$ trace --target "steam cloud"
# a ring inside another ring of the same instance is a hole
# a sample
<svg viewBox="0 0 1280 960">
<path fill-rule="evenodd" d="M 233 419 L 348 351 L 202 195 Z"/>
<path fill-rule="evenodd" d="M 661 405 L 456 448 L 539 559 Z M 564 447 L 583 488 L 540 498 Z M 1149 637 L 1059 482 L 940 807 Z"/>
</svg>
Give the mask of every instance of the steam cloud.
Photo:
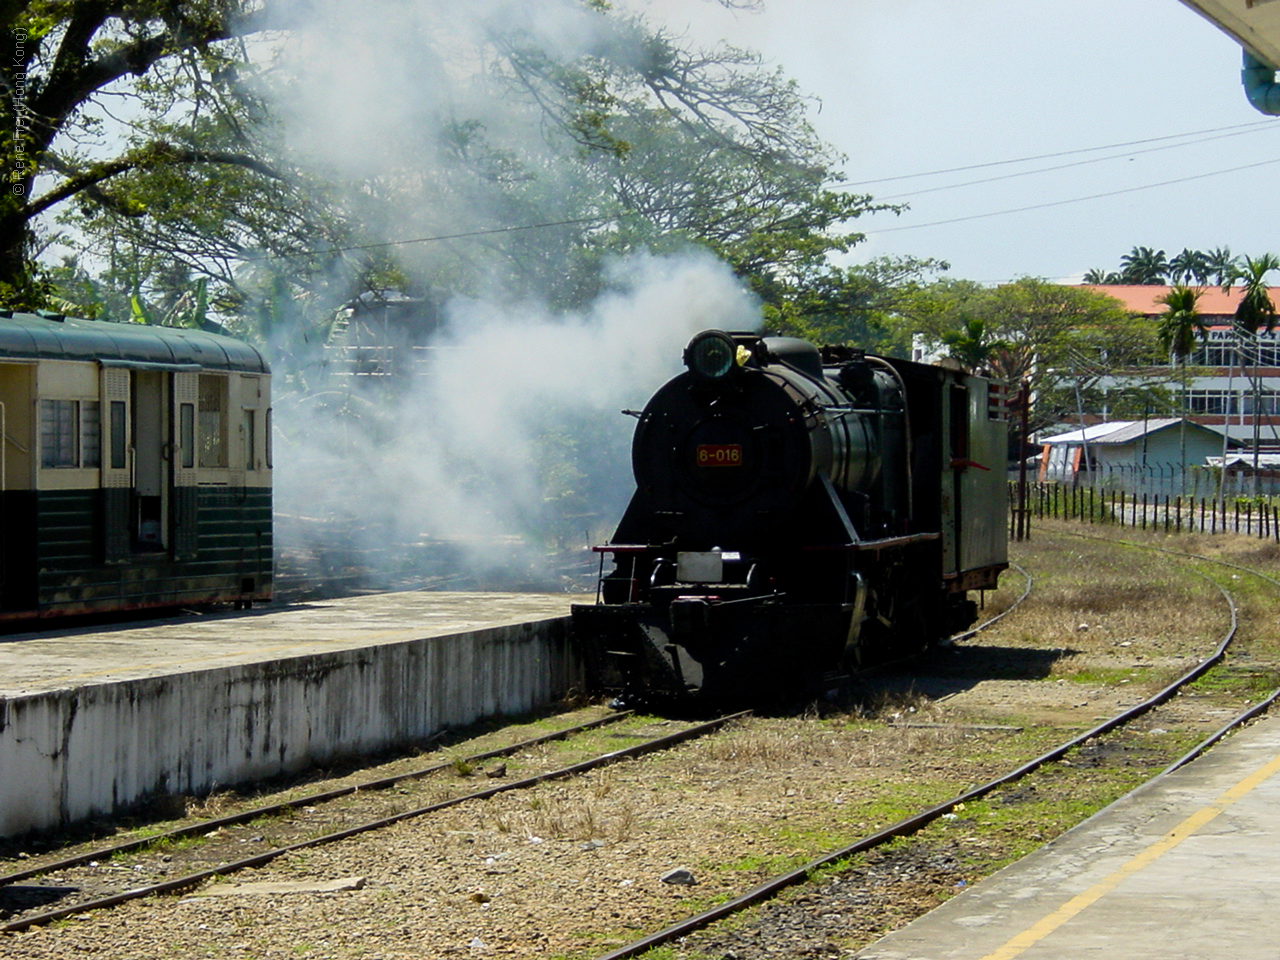
<svg viewBox="0 0 1280 960">
<path fill-rule="evenodd" d="M 460 583 L 510 584 L 537 579 L 549 532 L 566 548 L 609 534 L 631 491 L 629 444 L 633 423 L 619 411 L 641 406 L 655 388 L 679 370 L 682 346 L 700 328 L 755 329 L 759 309 L 725 265 L 703 251 L 676 256 L 635 256 L 608 264 L 603 291 L 589 307 L 567 315 L 548 308 L 536 289 L 514 292 L 497 280 L 447 304 L 428 359 L 392 394 L 333 388 L 277 401 L 276 504 L 283 518 L 321 518 L 324 524 L 281 523 L 278 536 L 283 551 L 307 549 L 331 556 L 358 550 L 393 564 L 408 562 L 387 544 L 428 540 L 445 544 L 439 569 L 415 571 L 448 577 L 471 571 Z M 485 228 L 512 216 L 454 182 L 457 159 L 444 156 L 460 121 L 479 124 L 487 145 L 517 154 L 537 169 L 541 204 L 572 203 L 574 181 L 532 109 L 513 99 L 469 56 L 495 21 L 510 35 L 514 26 L 567 61 L 587 52 L 627 57 L 628 30 L 586 10 L 577 0 L 376 3 L 332 0 L 307 4 L 305 26 L 282 47 L 281 64 L 291 80 L 282 93 L 287 141 L 298 154 L 354 186 L 347 202 L 374 234 L 391 240 Z M 423 245 L 402 248 L 415 279 L 425 288 L 459 262 L 457 248 Z M 483 245 L 463 253 L 483 278 Z"/>
</svg>

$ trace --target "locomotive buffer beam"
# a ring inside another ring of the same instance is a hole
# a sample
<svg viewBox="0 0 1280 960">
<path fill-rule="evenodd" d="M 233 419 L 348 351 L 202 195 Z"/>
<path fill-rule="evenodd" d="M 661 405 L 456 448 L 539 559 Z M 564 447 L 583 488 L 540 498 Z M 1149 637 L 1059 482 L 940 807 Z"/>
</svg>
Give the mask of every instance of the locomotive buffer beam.
<svg viewBox="0 0 1280 960">
<path fill-rule="evenodd" d="M 678 643 L 673 643 L 668 625 L 669 616 L 648 604 L 594 605 L 583 604 L 572 606 L 574 634 L 592 686 L 607 690 L 647 689 L 659 694 L 682 696 L 702 686 L 702 667 Z"/>
<path fill-rule="evenodd" d="M 763 702 L 797 693 L 840 668 L 854 606 L 849 604 L 779 604 L 780 594 L 729 601 L 683 596 L 662 607 L 651 604 L 575 605 L 573 611 L 574 632 L 593 688 L 650 701 L 704 699 L 719 702 Z"/>
</svg>

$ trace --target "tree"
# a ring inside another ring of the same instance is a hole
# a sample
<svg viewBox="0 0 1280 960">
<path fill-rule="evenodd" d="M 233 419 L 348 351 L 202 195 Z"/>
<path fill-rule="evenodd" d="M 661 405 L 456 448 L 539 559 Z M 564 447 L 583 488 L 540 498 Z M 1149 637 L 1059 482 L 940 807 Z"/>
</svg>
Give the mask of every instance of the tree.
<svg viewBox="0 0 1280 960">
<path fill-rule="evenodd" d="M 1038 430 L 1074 417 L 1078 395 L 1101 390 L 1102 382 L 1151 366 L 1155 358 L 1156 339 L 1149 325 L 1140 317 L 1131 315 L 1118 300 L 1097 292 L 1031 278 L 991 288 L 960 281 L 948 281 L 923 289 L 899 318 L 936 345 L 946 344 L 948 337 L 964 336 L 965 327 L 975 320 L 983 322 L 983 336 L 1004 342 L 1004 349 L 993 350 L 987 362 L 990 373 L 1012 384 L 1027 382 L 1035 398 L 1030 429 Z"/>
<path fill-rule="evenodd" d="M 895 322 L 895 317 L 908 308 L 917 292 L 924 287 L 928 277 L 949 268 L 945 261 L 907 257 L 881 257 L 864 264 L 847 267 L 832 266 L 823 258 L 815 257 L 786 270 L 761 270 L 748 278 L 751 288 L 762 300 L 766 329 L 772 333 L 795 336 L 826 344 L 846 344 L 882 354 L 910 356 L 910 331 L 906 324 Z"/>
<path fill-rule="evenodd" d="M 1233 332 L 1238 362 L 1252 389 L 1254 398 L 1253 413 L 1254 480 L 1256 492 L 1260 444 L 1259 436 L 1262 407 L 1261 380 L 1256 370 L 1257 348 L 1257 334 L 1261 328 L 1270 334 L 1277 325 L 1277 311 L 1265 279 L 1269 273 L 1280 268 L 1280 258 L 1270 252 L 1255 258 L 1245 256 L 1242 268 L 1237 271 L 1236 278 L 1244 280 L 1243 293 L 1234 315 Z M 1249 374 L 1245 361 L 1245 339 L 1250 342 L 1255 363 L 1254 374 Z"/>
<path fill-rule="evenodd" d="M 1134 284 L 1193 283 L 1203 286 L 1211 282 L 1226 289 L 1238 278 L 1239 266 L 1238 261 L 1225 246 L 1206 252 L 1185 248 L 1171 259 L 1166 260 L 1164 252 L 1147 247 L 1135 246 L 1130 253 L 1122 257 L 1120 271 L 1109 271 L 1093 268 L 1084 275 L 1083 283 L 1097 285 Z"/>
<path fill-rule="evenodd" d="M 1158 300 L 1167 308 L 1161 316 L 1158 327 L 1160 343 L 1178 362 L 1181 370 L 1183 415 L 1180 427 L 1180 461 L 1184 473 L 1186 466 L 1186 447 L 1185 424 L 1188 399 L 1187 358 L 1195 349 L 1197 337 L 1203 342 L 1208 338 L 1209 323 L 1199 312 L 1198 303 L 1203 291 L 1178 284 Z"/>
<path fill-rule="evenodd" d="M 1215 284 L 1227 289 L 1238 276 L 1239 266 L 1238 259 L 1231 254 L 1229 247 L 1223 246 L 1206 252 L 1206 262 L 1207 278 L 1212 279 Z"/>
<path fill-rule="evenodd" d="M 1121 273 L 1122 283 L 1146 285 L 1164 284 L 1169 267 L 1164 250 L 1157 251 L 1151 248 L 1135 246 L 1130 253 L 1121 257 Z"/>
<path fill-rule="evenodd" d="M 1108 272 L 1098 268 L 1092 268 L 1083 275 L 1082 280 L 1083 284 L 1098 285 L 1117 285 L 1123 282 L 1120 274 L 1114 271 Z"/>
<path fill-rule="evenodd" d="M 1209 330 L 1209 323 L 1199 312 L 1198 303 L 1203 291 L 1183 285 L 1176 285 L 1157 301 L 1165 306 L 1158 325 L 1158 334 L 1161 345 L 1169 354 L 1184 364 L 1187 357 L 1195 350 L 1197 337 L 1206 341 Z"/>
<path fill-rule="evenodd" d="M 107 127 L 115 125 L 104 105 L 106 98 L 130 98 L 145 110 L 166 99 L 163 84 L 152 83 L 159 74 L 187 76 L 208 103 L 229 86 L 217 80 L 217 71 L 238 57 L 233 38 L 252 31 L 253 0 L 122 0 L 113 4 L 94 0 L 12 0 L 0 7 L 0 25 L 15 43 L 0 69 L 0 84 L 9 109 L 0 113 L 0 155 L 10 187 L 0 198 L 0 301 L 11 306 L 37 306 L 50 289 L 35 269 L 35 257 L 48 235 L 38 228 L 38 218 L 73 201 L 84 210 L 111 211 L 122 217 L 143 216 L 146 208 L 137 198 L 115 188 L 122 177 L 133 173 L 214 166 L 238 170 L 260 185 L 282 177 L 254 151 L 205 142 L 184 121 L 192 117 L 191 103 L 170 95 L 166 107 L 177 107 L 163 128 L 139 122 L 132 133 L 114 140 L 115 152 L 102 156 L 102 141 L 112 142 Z"/>
<path fill-rule="evenodd" d="M 782 72 L 766 68 L 758 54 L 722 44 L 711 49 L 685 48 L 675 37 L 636 18 L 600 13 L 597 26 L 609 40 L 587 56 L 571 56 L 488 26 L 478 37 L 492 70 L 489 80 L 508 106 L 536 113 L 538 123 L 555 134 L 530 145 L 493 124 L 477 123 L 466 128 L 465 160 L 489 168 L 499 159 L 501 175 L 467 181 L 450 177 L 468 199 L 465 215 L 491 217 L 496 225 L 522 220 L 577 221 L 558 230 L 491 238 L 488 248 L 508 265 L 505 287 L 574 308 L 596 295 L 602 255 L 705 244 L 721 256 L 773 307 L 825 276 L 829 254 L 846 252 L 864 237 L 847 225 L 871 211 L 900 209 L 875 202 L 869 196 L 832 189 L 839 160 L 815 134 L 807 118 L 808 101 Z M 441 250 L 450 266 L 431 265 L 433 275 L 475 275 L 475 264 L 460 262 L 456 251 Z M 491 281 L 494 262 L 488 262 L 482 279 Z M 841 285 L 833 273 L 827 285 Z"/>
<path fill-rule="evenodd" d="M 1253 337 L 1263 328 L 1270 334 L 1277 325 L 1277 312 L 1266 283 L 1266 277 L 1270 272 L 1280 269 L 1280 258 L 1269 252 L 1257 258 L 1246 256 L 1238 278 L 1244 281 L 1243 293 L 1234 315 L 1234 326 L 1239 333 Z"/>
<path fill-rule="evenodd" d="M 1194 282 L 1200 285 L 1207 283 L 1210 275 L 1209 257 L 1205 253 L 1184 248 L 1181 252 L 1168 261 L 1168 274 L 1171 281 L 1176 284 L 1185 284 Z"/>
<path fill-rule="evenodd" d="M 993 359 L 1011 350 L 1013 346 L 1012 342 L 991 338 L 988 333 L 985 320 L 976 318 L 968 318 L 961 329 L 945 332 L 942 336 L 942 342 L 947 348 L 949 357 L 959 362 L 971 371 L 979 373 L 989 372 L 989 366 Z"/>
<path fill-rule="evenodd" d="M 0 297 L 13 306 L 74 305 L 119 317 L 131 298 L 162 299 L 173 275 L 208 279 L 210 308 L 222 318 L 296 328 L 295 341 L 328 324 L 338 304 L 392 276 L 397 287 L 474 296 L 486 288 L 574 309 L 599 293 L 603 262 L 612 254 L 706 244 L 718 252 L 760 293 L 779 324 L 847 308 L 880 279 L 827 268 L 827 254 L 847 251 L 863 237 L 847 225 L 869 211 L 895 209 L 834 188 L 839 160 L 815 134 L 805 116 L 811 102 L 779 71 L 766 68 L 757 54 L 723 45 L 702 51 L 596 0 L 562 0 L 555 13 L 577 16 L 573 32 L 593 37 L 591 43 L 559 50 L 521 25 L 488 19 L 464 4 L 447 23 L 427 12 L 409 14 L 415 33 L 403 43 L 451 89 L 431 91 L 449 110 L 422 109 L 395 130 L 400 150 L 367 150 L 358 169 L 341 170 L 327 155 L 301 156 L 285 135 L 278 107 L 307 95 L 331 110 L 301 57 L 287 55 L 289 38 L 310 27 L 309 21 L 286 23 L 266 0 L 141 0 L 105 5 L 97 0 L 33 0 L 4 6 L 3 23 L 22 36 L 23 68 L 3 76 L 48 123 L 21 143 L 22 177 L 0 211 Z M 39 271 L 36 255 L 58 237 L 59 224 L 81 239 L 74 271 Z M 381 23 L 355 23 L 380 50 L 392 49 Z M 101 289 L 49 287 L 88 269 Z M 106 104 L 119 96 L 131 102 L 129 124 L 111 121 Z M 272 44 L 245 44 L 276 13 Z M 401 84 L 394 92 L 408 102 L 424 99 Z M 450 31 L 465 20 L 467 48 Z M 417 242 L 432 235 L 456 236 L 451 241 Z M 719 0 L 729 6 L 752 6 L 752 0 Z"/>
</svg>

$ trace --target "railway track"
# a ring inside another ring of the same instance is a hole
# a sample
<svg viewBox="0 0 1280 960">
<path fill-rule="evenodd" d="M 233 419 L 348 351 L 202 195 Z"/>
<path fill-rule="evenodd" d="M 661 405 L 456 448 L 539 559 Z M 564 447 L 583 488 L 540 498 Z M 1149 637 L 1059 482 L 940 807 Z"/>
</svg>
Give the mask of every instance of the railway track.
<svg viewBox="0 0 1280 960">
<path fill-rule="evenodd" d="M 189 889 L 209 880 L 265 865 L 278 858 L 319 845 L 335 842 L 412 818 L 437 813 L 461 803 L 482 800 L 510 790 L 518 790 L 673 746 L 718 729 L 742 714 L 735 714 L 692 726 L 564 767 L 551 769 L 401 811 L 405 801 L 396 790 L 411 782 L 462 770 L 482 772 L 484 764 L 627 720 L 633 714 L 626 710 L 484 752 L 442 761 L 406 772 L 291 797 L 287 800 L 253 806 L 229 815 L 202 818 L 179 827 L 77 851 L 69 855 L 37 857 L 20 869 L 0 875 L 0 933 L 14 933 L 94 910 L 106 909 L 131 900 Z M 173 857 L 163 852 L 188 841 L 209 846 L 211 863 L 194 870 L 172 871 Z M 320 828 L 333 820 L 322 807 L 359 796 L 367 809 L 361 821 L 332 831 Z M 275 821 L 275 834 L 286 817 L 289 822 L 288 835 L 304 837 L 289 843 L 269 843 L 256 823 Z M 1027 587 L 1009 608 L 957 639 L 969 638 L 1007 614 L 1030 594 L 1032 579 L 1023 571 Z M 217 851 L 231 844 L 252 848 L 218 861 Z M 43 906 L 50 900 L 57 900 L 56 906 Z"/>
<path fill-rule="evenodd" d="M 69 856 L 42 860 L 0 876 L 0 933 L 13 933 L 93 910 L 106 909 L 131 900 L 189 889 L 205 881 L 265 865 L 277 858 L 481 800 L 579 774 L 678 745 L 716 731 L 747 714 L 734 713 L 654 736 L 634 735 L 640 742 L 565 765 L 546 769 L 406 809 L 403 797 L 384 798 L 388 790 L 450 771 L 470 773 L 490 761 L 526 753 L 536 747 L 620 723 L 633 715 L 623 711 L 488 751 L 435 763 L 409 772 L 309 794 L 220 817 L 213 817 L 157 834 L 98 847 Z M 293 814 L 302 810 L 302 817 L 290 824 L 289 833 L 303 837 L 288 843 L 267 843 L 264 836 L 251 830 L 234 842 L 260 847 L 247 855 L 215 860 L 212 864 L 172 876 L 150 877 L 153 872 L 167 873 L 173 857 L 154 853 L 191 838 L 216 839 L 223 831 Z M 382 794 L 370 815 L 367 802 L 359 822 L 317 833 L 318 825 L 332 824 L 330 818 L 314 816 L 322 805 L 359 795 Z M 61 902 L 54 908 L 21 907 L 24 900 L 38 904 L 49 897 Z M 104 876 L 103 863 L 111 867 Z"/>
<path fill-rule="evenodd" d="M 708 944 L 695 938 L 700 931 L 770 900 L 789 889 L 811 881 L 822 870 L 914 834 L 971 803 L 1018 782 L 1047 764 L 1060 761 L 1087 743 L 1095 742 L 1163 705 L 1222 664 L 1240 630 L 1240 607 L 1229 589 L 1203 571 L 1195 571 L 1218 589 L 1229 612 L 1229 626 L 1212 653 L 1152 696 L 1012 770 L 940 804 L 933 805 L 839 849 L 835 849 L 795 869 L 779 874 L 732 900 L 686 918 L 599 956 L 597 960 L 618 960 L 642 956 L 659 946 L 691 938 L 694 951 Z M 1257 702 L 1248 706 L 1161 770 L 1158 775 L 1164 775 L 1196 759 L 1224 737 L 1270 709 L 1280 698 L 1279 687 Z M 1119 541 L 1126 546 L 1154 551 L 1180 560 L 1194 560 L 1231 569 L 1262 580 L 1280 592 L 1280 579 L 1258 570 L 1217 558 L 1128 541 Z M 1031 589 L 1032 576 L 1022 569 L 1029 585 L 1018 603 L 1025 600 Z M 1111 543 L 1118 541 L 1072 533 L 1080 538 Z M 989 624 L 956 639 L 969 639 Z M 725 943 L 712 941 L 719 950 Z"/>
<path fill-rule="evenodd" d="M 1047 764 L 1061 760 L 1070 752 L 1142 716 L 1174 696 L 1183 688 L 1201 677 L 1221 661 L 1238 632 L 1239 620 L 1237 605 L 1227 590 L 1216 583 L 1229 610 L 1229 626 L 1213 653 L 1152 696 L 1138 704 L 1066 740 L 1040 755 L 1007 772 L 941 803 L 930 806 L 856 841 L 833 850 L 796 868 L 771 878 L 736 898 L 684 919 L 600 956 L 598 960 L 622 960 L 640 956 L 652 949 L 686 937 L 714 923 L 725 920 L 774 897 L 784 890 L 806 882 L 821 870 L 847 860 L 855 855 L 883 847 L 900 838 L 910 836 L 956 810 L 1020 780 Z M 1242 716 L 1168 769 L 1173 769 L 1189 761 L 1246 718 Z M 1029 588 L 1020 600 L 1029 595 L 1032 579 L 1025 571 Z M 963 636 L 967 639 L 976 634 L 976 630 Z"/>
<path fill-rule="evenodd" d="M 204 894 L 119 906 L 119 912 L 90 914 L 79 924 L 37 928 L 6 942 L 15 957 L 54 957 L 93 942 L 94 931 L 127 930 L 130 944 L 119 956 L 153 956 L 163 931 L 181 930 L 192 946 L 170 952 L 181 958 L 242 941 L 250 955 L 270 954 L 269 944 L 289 943 L 298 956 L 355 957 L 366 946 L 382 957 L 485 954 L 633 957 L 653 946 L 656 926 L 674 956 L 682 955 L 670 940 L 688 936 L 686 947 L 714 957 L 727 954 L 724 936 L 709 918 L 676 928 L 711 902 L 759 903 L 784 890 L 795 890 L 832 856 L 860 858 L 846 837 L 958 834 L 977 808 L 1028 788 L 995 786 L 998 758 L 1040 743 L 1037 732 L 1013 733 L 1015 726 L 968 725 L 968 715 L 936 712 L 903 698 L 866 719 L 821 711 L 804 719 L 754 718 L 719 736 L 553 786 L 530 787 L 525 800 L 506 793 L 373 832 L 369 844 L 330 844 L 282 857 L 258 873 L 275 880 L 301 877 L 324 880 L 356 874 L 369 880 L 365 890 L 297 896 L 292 900 Z M 1123 724 L 1108 735 L 1094 722 L 1059 745 L 1078 770 L 1094 747 L 1137 723 Z M 881 795 L 893 790 L 925 799 L 899 813 L 872 798 L 856 809 L 856 792 L 861 781 Z M 1059 767 L 1049 740 L 1006 769 L 1027 767 L 1031 781 Z M 686 847 L 699 883 L 688 887 L 663 885 L 657 875 L 680 862 Z M 594 815 L 557 832 L 556 818 L 594 805 Z M 988 799 L 944 787 L 949 781 L 985 784 Z M 808 835 L 824 817 L 826 845 L 777 838 Z M 937 656 L 965 662 L 974 652 L 962 641 Z M 1214 655 L 1224 636 L 1217 636 L 1196 655 L 1197 665 Z M 799 898 L 819 903 L 826 894 L 811 884 Z M 732 951 L 746 960 L 765 954 L 734 944 Z M 950 753 L 946 778 L 928 771 Z M 1226 634 L 1228 600 L 1214 608 Z M 1195 602 L 1206 609 L 1213 600 L 1202 586 Z M 625 942 L 617 934 L 630 928 L 639 940 Z M 308 940 L 319 929 L 329 930 L 321 944 Z M 1037 689 L 1051 693 L 1064 687 L 1041 683 Z M 908 822 L 932 811 L 933 821 Z"/>
</svg>

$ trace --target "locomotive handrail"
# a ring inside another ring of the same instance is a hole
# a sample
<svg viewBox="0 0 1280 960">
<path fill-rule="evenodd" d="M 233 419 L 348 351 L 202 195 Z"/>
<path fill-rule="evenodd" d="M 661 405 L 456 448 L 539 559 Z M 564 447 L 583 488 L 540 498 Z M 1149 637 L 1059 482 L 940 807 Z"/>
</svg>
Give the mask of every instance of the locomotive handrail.
<svg viewBox="0 0 1280 960">
<path fill-rule="evenodd" d="M 851 552 L 889 548 L 903 546 L 940 539 L 941 534 L 937 532 L 930 532 L 903 536 L 869 540 L 843 544 L 811 545 L 802 547 L 802 551 L 840 551 Z"/>
</svg>

